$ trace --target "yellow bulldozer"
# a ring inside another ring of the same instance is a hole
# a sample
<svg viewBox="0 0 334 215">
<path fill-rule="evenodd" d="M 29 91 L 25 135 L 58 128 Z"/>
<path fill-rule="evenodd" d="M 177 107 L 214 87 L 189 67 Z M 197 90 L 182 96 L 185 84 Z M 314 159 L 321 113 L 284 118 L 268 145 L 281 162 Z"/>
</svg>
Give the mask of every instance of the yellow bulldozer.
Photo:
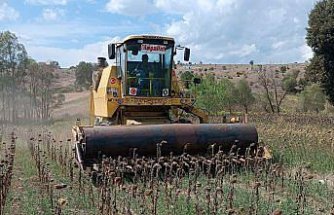
<svg viewBox="0 0 334 215">
<path fill-rule="evenodd" d="M 116 61 L 114 65 L 108 66 L 104 57 L 98 58 L 98 69 L 93 74 L 93 84 L 91 88 L 90 105 L 91 125 L 84 126 L 79 124 L 73 128 L 75 153 L 77 162 L 82 169 L 92 167 L 100 161 L 102 156 L 131 156 L 135 154 L 139 156 L 176 155 L 184 153 L 193 154 L 203 154 L 214 151 L 222 150 L 227 152 L 234 145 L 242 151 L 251 146 L 257 146 L 258 136 L 255 126 L 240 123 L 224 124 L 209 124 L 208 114 L 204 111 L 195 107 L 196 98 L 184 90 L 184 85 L 180 82 L 174 69 L 174 56 L 181 50 L 184 55 L 184 61 L 189 61 L 191 49 L 175 45 L 174 39 L 170 37 L 146 35 L 127 36 L 123 41 L 108 45 L 108 58 Z M 190 120 L 182 117 L 186 113 L 199 120 Z M 195 78 L 193 84 L 200 84 L 200 79 Z"/>
</svg>

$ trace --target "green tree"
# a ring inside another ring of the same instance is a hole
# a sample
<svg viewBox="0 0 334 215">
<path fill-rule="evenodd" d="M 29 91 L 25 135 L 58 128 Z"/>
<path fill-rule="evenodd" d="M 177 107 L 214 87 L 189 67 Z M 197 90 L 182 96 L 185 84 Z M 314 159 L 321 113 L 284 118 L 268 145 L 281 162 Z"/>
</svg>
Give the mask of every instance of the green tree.
<svg viewBox="0 0 334 215">
<path fill-rule="evenodd" d="M 55 69 L 59 69 L 60 67 L 59 62 L 57 61 L 53 61 L 55 60 L 48 62 L 48 65 L 53 68 Z"/>
<path fill-rule="evenodd" d="M 249 63 L 251 67 L 251 70 L 253 70 L 254 66 L 254 60 L 251 60 Z"/>
<path fill-rule="evenodd" d="M 191 80 L 195 77 L 194 76 L 193 72 L 189 71 L 186 71 L 182 73 L 180 77 L 183 82 L 186 81 L 193 81 Z"/>
<path fill-rule="evenodd" d="M 306 87 L 301 93 L 299 97 L 299 105 L 301 110 L 305 112 L 310 111 L 314 111 L 318 112 L 324 110 L 325 108 L 326 101 L 326 97 L 324 93 L 323 94 L 323 89 L 317 84 L 313 84 L 311 85 Z"/>
<path fill-rule="evenodd" d="M 75 84 L 78 89 L 84 88 L 87 89 L 92 85 L 92 74 L 94 70 L 95 69 L 93 64 L 92 63 L 84 62 L 83 61 L 79 63 L 76 68 L 75 75 L 76 79 Z"/>
<path fill-rule="evenodd" d="M 287 66 L 281 66 L 280 69 L 281 73 L 285 73 L 287 70 Z"/>
<path fill-rule="evenodd" d="M 249 109 L 250 106 L 255 102 L 255 98 L 248 83 L 245 79 L 243 79 L 239 81 L 236 86 L 237 92 L 237 103 L 243 107 L 246 113 L 248 113 Z"/>
<path fill-rule="evenodd" d="M 197 93 L 196 105 L 200 107 L 201 108 L 205 109 L 211 113 L 214 114 L 222 110 L 222 98 L 225 93 L 225 89 L 220 86 L 219 85 L 219 84 L 212 75 L 209 75 L 204 78 L 203 77 L 202 83 L 198 85 L 196 89 Z"/>
<path fill-rule="evenodd" d="M 325 72 L 324 69 L 324 59 L 323 55 L 316 55 L 310 60 L 310 64 L 306 67 L 305 76 L 305 80 L 309 82 L 316 83 L 321 83 L 324 77 Z"/>
<path fill-rule="evenodd" d="M 221 84 L 226 90 L 224 91 L 226 91 L 223 103 L 223 107 L 229 111 L 232 115 L 233 109 L 237 104 L 238 106 L 238 99 L 239 93 L 234 83 L 227 79 L 223 79 L 221 80 Z"/>
<path fill-rule="evenodd" d="M 261 106 L 265 107 L 265 110 L 274 113 L 280 113 L 281 111 L 281 105 L 287 94 L 287 92 L 284 88 L 282 82 L 278 80 L 273 76 L 274 72 L 268 72 L 265 68 L 261 66 L 258 71 L 258 79 L 259 83 L 263 89 L 263 96 L 260 96 L 261 100 L 262 101 L 266 101 L 266 104 Z M 265 100 L 262 99 L 265 98 Z"/>
<path fill-rule="evenodd" d="M 2 120 L 14 122 L 17 121 L 18 115 L 18 107 L 17 102 L 20 101 L 20 97 L 22 96 L 24 88 L 24 78 L 26 74 L 27 53 L 23 44 L 19 43 L 18 39 L 15 34 L 8 31 L 0 32 L 0 86 L 2 105 L 0 109 L 1 111 Z"/>
<path fill-rule="evenodd" d="M 320 80 L 323 88 L 331 103 L 334 104 L 334 0 L 323 0 L 318 2 L 317 2 L 310 14 L 309 17 L 306 40 L 308 44 L 312 49 L 315 55 L 313 61 L 312 59 L 309 71 L 313 71 L 314 76 L 319 76 L 313 79 Z"/>
<path fill-rule="evenodd" d="M 48 119 L 51 115 L 52 107 L 56 101 L 55 100 L 55 93 L 53 87 L 52 89 L 52 84 L 55 77 L 54 76 L 54 70 L 56 69 L 49 65 L 42 63 L 43 64 L 39 64 L 41 73 L 39 75 L 40 88 L 39 91 L 40 106 L 41 116 L 42 119 Z"/>
<path fill-rule="evenodd" d="M 28 55 L 23 44 L 21 44 L 15 34 L 8 31 L 4 32 L 0 32 L 0 114 L 0 121 L 5 122 L 12 122 L 16 123 L 23 119 L 35 120 L 44 119 L 48 119 L 51 115 L 54 105 L 58 100 L 58 106 L 64 99 L 60 97 L 56 98 L 53 84 L 55 83 L 55 71 L 58 67 L 56 62 L 48 64 L 44 63 L 39 63 L 27 57 Z"/>
<path fill-rule="evenodd" d="M 237 102 L 237 91 L 233 83 L 227 79 L 223 79 L 217 80 L 211 73 L 203 79 L 202 83 L 197 86 L 197 105 L 201 108 L 205 109 L 212 114 L 216 114 L 225 110 L 232 112 L 234 107 Z"/>
<path fill-rule="evenodd" d="M 193 72 L 189 71 L 184 71 L 186 72 L 181 73 L 180 77 L 182 82 L 186 88 L 190 88 L 191 84 L 192 86 L 192 81 L 195 76 L 194 76 Z"/>
<path fill-rule="evenodd" d="M 296 93 L 296 88 L 298 84 L 297 79 L 300 72 L 299 70 L 295 70 L 291 72 L 290 72 L 284 77 L 282 81 L 283 85 L 283 89 L 288 93 Z"/>
<path fill-rule="evenodd" d="M 56 79 L 54 75 L 56 69 L 52 65 L 44 63 L 38 63 L 30 58 L 28 65 L 26 81 L 27 79 L 27 90 L 29 97 L 29 105 L 27 105 L 27 109 L 28 113 L 27 114 L 28 118 L 32 119 L 37 120 L 41 119 L 46 120 L 51 116 L 52 109 L 56 106 L 60 105 L 61 98 L 56 94 L 54 89 L 52 86 Z"/>
</svg>

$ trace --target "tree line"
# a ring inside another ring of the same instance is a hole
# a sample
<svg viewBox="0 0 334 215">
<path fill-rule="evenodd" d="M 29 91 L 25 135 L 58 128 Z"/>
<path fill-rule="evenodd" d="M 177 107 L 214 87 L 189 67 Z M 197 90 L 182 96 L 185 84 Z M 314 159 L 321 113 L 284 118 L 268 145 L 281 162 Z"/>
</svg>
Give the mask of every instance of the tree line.
<svg viewBox="0 0 334 215">
<path fill-rule="evenodd" d="M 255 102 L 255 98 L 247 81 L 245 80 L 241 80 L 235 84 L 227 79 L 218 79 L 212 74 L 208 74 L 202 78 L 190 71 L 184 71 L 186 72 L 181 72 L 180 77 L 181 80 L 184 84 L 185 88 L 190 90 L 192 95 L 196 95 L 196 105 L 201 108 L 207 110 L 211 114 L 220 114 L 218 113 L 228 112 L 232 113 L 236 107 L 242 108 L 247 114 L 251 106 Z M 194 84 L 193 81 L 196 78 L 201 78 L 201 84 Z"/>
<path fill-rule="evenodd" d="M 309 82 L 320 85 L 324 91 L 330 103 L 334 105 L 334 0 L 322 0 L 317 2 L 309 15 L 309 19 L 308 24 L 306 40 L 308 45 L 312 48 L 314 55 L 311 59 L 310 64 L 307 69 L 306 74 L 306 78 Z"/>
<path fill-rule="evenodd" d="M 77 65 L 70 67 L 68 71 L 75 73 L 75 81 L 68 86 L 62 89 L 55 87 L 55 82 L 57 82 L 58 76 L 57 72 L 60 68 L 58 61 L 51 61 L 47 63 L 43 62 L 38 62 L 30 57 L 24 45 L 20 42 L 15 34 L 9 31 L 0 32 L 0 122 L 5 123 L 5 122 L 18 123 L 23 120 L 29 120 L 38 121 L 50 119 L 53 110 L 60 105 L 66 99 L 62 92 L 71 92 L 74 90 L 79 91 L 89 89 L 92 83 L 92 73 L 96 68 L 97 64 L 83 61 Z M 74 88 L 72 87 L 74 83 Z"/>
<path fill-rule="evenodd" d="M 247 113 L 251 110 L 257 112 L 278 113 L 283 112 L 282 104 L 288 97 L 297 99 L 297 105 L 294 110 L 291 104 L 288 105 L 289 111 L 306 112 L 310 111 L 319 112 L 325 110 L 326 98 L 323 89 L 320 85 L 308 82 L 300 76 L 300 71 L 295 69 L 289 70 L 286 68 L 280 70 L 285 73 L 282 79 L 275 77 L 275 74 L 280 71 L 273 71 L 261 65 L 253 65 L 254 69 L 257 73 L 257 82 L 259 87 L 254 93 L 254 88 L 252 89 L 246 79 L 242 79 L 233 82 L 227 78 L 218 78 L 213 74 L 208 74 L 201 76 L 191 71 L 185 71 L 180 73 L 180 77 L 185 89 L 193 95 L 196 95 L 196 106 L 206 110 L 212 115 L 239 112 Z M 202 80 L 200 84 L 195 85 L 193 81 L 196 77 Z"/>
<path fill-rule="evenodd" d="M 7 122 L 18 123 L 23 120 L 45 120 L 50 118 L 52 110 L 52 108 L 60 103 L 58 93 L 51 87 L 56 78 L 54 74 L 58 65 L 56 64 L 37 63 L 34 59 L 30 58 L 26 50 L 24 45 L 20 43 L 16 35 L 8 31 L 0 32 L 0 104 L 0 121 L 3 123 Z"/>
</svg>

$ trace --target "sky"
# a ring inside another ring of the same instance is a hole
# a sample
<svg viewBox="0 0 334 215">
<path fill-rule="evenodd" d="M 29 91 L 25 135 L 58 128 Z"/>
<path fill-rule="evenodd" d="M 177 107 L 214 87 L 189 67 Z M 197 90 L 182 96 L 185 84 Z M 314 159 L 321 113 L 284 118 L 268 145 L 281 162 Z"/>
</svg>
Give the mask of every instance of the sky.
<svg viewBox="0 0 334 215">
<path fill-rule="evenodd" d="M 175 37 L 176 43 L 191 48 L 191 62 L 247 64 L 252 60 L 256 63 L 282 63 L 303 62 L 312 57 L 312 51 L 306 44 L 305 37 L 309 14 L 317 0 L 175 0 L 37 0 L 0 0 L 0 31 L 8 30 L 16 34 L 20 43 L 24 44 L 29 56 L 38 61 L 57 60 L 63 68 L 76 65 L 81 61 L 96 62 L 96 58 L 100 56 L 107 56 L 107 44 L 120 40 L 128 35 L 137 34 L 155 34 Z"/>
</svg>

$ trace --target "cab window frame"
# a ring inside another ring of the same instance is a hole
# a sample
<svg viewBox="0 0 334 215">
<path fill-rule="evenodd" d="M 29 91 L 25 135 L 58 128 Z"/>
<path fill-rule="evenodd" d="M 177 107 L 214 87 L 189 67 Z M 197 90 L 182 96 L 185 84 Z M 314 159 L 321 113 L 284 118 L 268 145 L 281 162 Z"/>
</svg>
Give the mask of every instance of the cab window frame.
<svg viewBox="0 0 334 215">
<path fill-rule="evenodd" d="M 164 96 L 165 97 L 170 97 L 171 95 L 172 79 L 173 60 L 175 44 L 172 40 L 166 42 L 166 41 L 150 39 L 146 39 L 142 40 L 142 43 L 139 43 L 137 39 L 133 39 L 135 40 L 130 40 L 126 42 L 125 42 L 124 46 L 127 47 L 124 52 L 126 60 L 126 64 L 128 64 L 124 67 L 126 68 L 124 76 L 124 82 L 126 86 L 128 83 L 128 73 L 131 72 L 126 70 L 128 70 L 129 58 L 129 52 L 128 48 L 133 45 L 137 45 L 139 46 L 142 44 L 162 45 L 166 45 L 166 54 L 162 55 L 159 56 L 159 63 L 162 63 L 160 68 L 158 69 L 165 70 L 168 72 L 166 83 L 162 84 L 160 85 L 162 85 L 161 89 L 163 89 L 168 88 L 169 90 L 168 95 Z M 125 90 L 124 88 L 124 93 L 126 96 L 130 96 L 129 90 L 130 84 L 128 87 L 127 85 Z M 141 95 L 143 97 L 162 97 L 162 92 L 160 93 L 159 91 L 160 96 L 155 96 L 150 93 L 150 95 L 149 96 L 145 96 Z M 131 62 L 135 62 L 137 61 L 133 61 Z M 169 53 L 167 53 L 168 50 Z"/>
</svg>

